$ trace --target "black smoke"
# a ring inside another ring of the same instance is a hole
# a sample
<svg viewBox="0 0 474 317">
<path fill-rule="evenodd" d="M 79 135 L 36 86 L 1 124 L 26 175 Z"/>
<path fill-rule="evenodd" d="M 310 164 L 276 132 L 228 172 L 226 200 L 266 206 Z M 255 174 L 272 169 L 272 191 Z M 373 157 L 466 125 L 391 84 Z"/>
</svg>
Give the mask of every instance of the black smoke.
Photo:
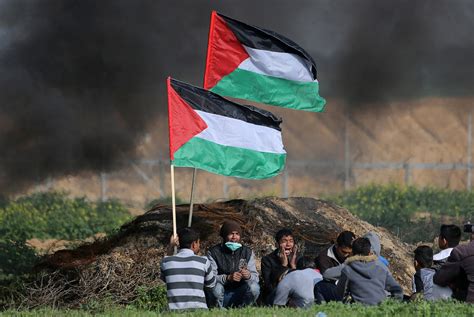
<svg viewBox="0 0 474 317">
<path fill-rule="evenodd" d="M 474 2 L 469 0 L 378 1 L 374 0 L 254 1 L 237 1 L 77 0 L 0 0 L 0 193 L 12 192 L 26 187 L 36 180 L 88 171 L 112 170 L 134 155 L 136 145 L 144 133 L 152 127 L 166 134 L 166 127 L 156 126 L 158 116 L 166 114 L 165 78 L 169 75 L 196 85 L 202 82 L 210 10 L 216 9 L 237 19 L 282 33 L 304 47 L 316 60 L 322 96 L 344 98 L 351 106 L 360 108 L 369 103 L 382 105 L 385 101 L 429 96 L 472 96 L 474 84 L 474 36 Z"/>
</svg>

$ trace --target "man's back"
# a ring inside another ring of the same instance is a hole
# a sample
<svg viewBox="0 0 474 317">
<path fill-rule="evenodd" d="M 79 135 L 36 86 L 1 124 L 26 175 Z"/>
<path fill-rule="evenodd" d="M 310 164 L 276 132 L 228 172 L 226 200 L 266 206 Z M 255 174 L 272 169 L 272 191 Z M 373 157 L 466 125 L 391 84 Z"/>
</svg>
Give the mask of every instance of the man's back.
<svg viewBox="0 0 474 317">
<path fill-rule="evenodd" d="M 167 288 L 168 305 L 170 309 L 187 309 L 202 308 L 207 309 L 206 299 L 203 287 L 210 288 L 214 287 L 216 280 L 209 261 L 206 257 L 196 256 L 192 250 L 188 249 L 180 249 L 177 255 L 164 257 L 161 263 L 161 278 L 166 282 Z"/>
<path fill-rule="evenodd" d="M 439 285 L 444 286 L 455 284 L 455 290 L 453 297 L 460 300 L 466 300 L 467 302 L 474 303 L 474 241 L 472 241 L 468 244 L 459 245 L 453 249 L 450 256 L 447 261 L 436 273 L 433 278 L 434 282 Z"/>
<path fill-rule="evenodd" d="M 403 296 L 402 290 L 398 283 L 395 281 L 385 265 L 381 263 L 375 255 L 364 256 L 358 255 L 346 259 L 346 265 L 342 270 L 342 275 L 338 285 L 338 292 L 342 297 L 347 289 L 355 301 L 370 305 L 374 305 L 379 303 L 386 297 L 385 290 L 389 291 L 393 295 L 401 299 Z"/>
<path fill-rule="evenodd" d="M 285 306 L 289 299 L 289 306 L 304 308 L 308 308 L 314 303 L 314 285 L 322 280 L 322 275 L 314 269 L 308 268 L 303 270 L 296 270 L 287 274 L 277 286 L 276 295 L 274 301 L 274 305 Z"/>
</svg>

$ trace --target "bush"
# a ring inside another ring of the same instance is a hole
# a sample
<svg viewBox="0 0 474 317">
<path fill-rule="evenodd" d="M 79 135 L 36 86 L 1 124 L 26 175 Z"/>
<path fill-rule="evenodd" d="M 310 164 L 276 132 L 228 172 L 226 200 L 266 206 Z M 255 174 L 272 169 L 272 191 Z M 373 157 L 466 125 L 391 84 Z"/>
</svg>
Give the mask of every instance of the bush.
<svg viewBox="0 0 474 317">
<path fill-rule="evenodd" d="M 53 192 L 42 192 L 19 198 L 13 201 L 3 201 L 0 210 L 0 286 L 7 284 L 13 279 L 28 273 L 37 260 L 37 256 L 34 250 L 25 244 L 27 240 L 32 238 L 45 239 L 58 239 L 73 240 L 86 238 L 100 232 L 107 233 L 119 227 L 131 217 L 127 210 L 123 205 L 116 201 L 93 203 L 84 198 L 68 198 L 65 193 Z"/>
<path fill-rule="evenodd" d="M 109 232 L 121 225 L 129 219 L 130 215 L 125 207 L 117 201 L 112 201 L 96 203 L 89 202 L 86 198 L 68 198 L 65 193 L 50 192 L 36 193 L 10 202 L 0 210 L 0 235 L 4 240 L 25 241 L 32 238 L 45 239 L 63 239 L 68 240 L 83 239 L 99 232 Z"/>
<path fill-rule="evenodd" d="M 406 242 L 431 241 L 439 232 L 439 227 L 442 222 L 453 223 L 460 226 L 471 217 L 474 209 L 474 193 L 466 191 L 455 191 L 443 189 L 429 188 L 420 189 L 413 187 L 404 187 L 396 185 L 367 185 L 331 198 L 331 199 L 358 216 L 374 225 L 386 227 Z"/>
<path fill-rule="evenodd" d="M 167 297 L 167 291 L 165 285 L 161 285 L 153 288 L 142 287 L 138 289 L 138 296 L 134 301 L 132 306 L 136 308 L 141 310 L 156 311 L 163 311 L 168 308 Z"/>
</svg>

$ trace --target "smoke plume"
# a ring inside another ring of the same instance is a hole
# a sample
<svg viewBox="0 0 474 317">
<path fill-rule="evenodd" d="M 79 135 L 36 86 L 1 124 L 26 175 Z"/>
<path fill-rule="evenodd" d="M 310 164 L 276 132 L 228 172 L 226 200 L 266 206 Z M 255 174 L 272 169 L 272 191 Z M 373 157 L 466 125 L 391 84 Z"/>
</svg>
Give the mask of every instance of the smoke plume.
<svg viewBox="0 0 474 317">
<path fill-rule="evenodd" d="M 456 96 L 472 96 L 474 84 L 473 66 L 474 46 L 474 2 L 468 0 L 446 1 L 387 1 L 365 0 L 350 1 L 334 0 L 308 1 L 227 1 L 77 0 L 0 0 L 0 193 L 11 193 L 29 186 L 36 180 L 88 171 L 112 170 L 124 160 L 133 157 L 137 142 L 151 126 L 165 133 L 166 127 L 155 127 L 157 116 L 166 114 L 165 79 L 168 75 L 198 85 L 202 82 L 210 10 L 214 9 L 240 20 L 282 33 L 305 48 L 317 62 L 322 96 L 343 98 L 354 107 L 396 99 L 413 98 L 429 95 Z"/>
</svg>

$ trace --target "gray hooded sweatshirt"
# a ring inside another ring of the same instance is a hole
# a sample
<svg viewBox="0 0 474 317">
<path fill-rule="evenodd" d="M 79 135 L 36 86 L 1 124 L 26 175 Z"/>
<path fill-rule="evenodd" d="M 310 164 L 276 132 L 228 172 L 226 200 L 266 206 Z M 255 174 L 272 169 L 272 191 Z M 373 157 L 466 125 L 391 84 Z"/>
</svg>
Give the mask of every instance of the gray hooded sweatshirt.
<svg viewBox="0 0 474 317">
<path fill-rule="evenodd" d="M 375 232 L 369 232 L 362 237 L 369 239 L 371 246 L 371 250 L 379 259 L 380 261 L 381 253 L 381 245 L 380 240 L 378 236 Z M 333 280 L 337 281 L 340 277 L 343 269 L 345 265 L 345 263 L 344 263 L 337 266 L 327 269 L 323 274 L 324 279 Z"/>
<path fill-rule="evenodd" d="M 378 260 L 376 255 L 365 256 L 357 255 L 351 257 L 346 260 L 337 288 L 338 295 L 342 297 L 348 292 L 356 302 L 358 302 L 369 305 L 377 305 L 387 297 L 385 291 L 388 291 L 394 298 L 403 299 L 403 292 L 401 287 L 394 279 L 387 267 Z"/>
</svg>

